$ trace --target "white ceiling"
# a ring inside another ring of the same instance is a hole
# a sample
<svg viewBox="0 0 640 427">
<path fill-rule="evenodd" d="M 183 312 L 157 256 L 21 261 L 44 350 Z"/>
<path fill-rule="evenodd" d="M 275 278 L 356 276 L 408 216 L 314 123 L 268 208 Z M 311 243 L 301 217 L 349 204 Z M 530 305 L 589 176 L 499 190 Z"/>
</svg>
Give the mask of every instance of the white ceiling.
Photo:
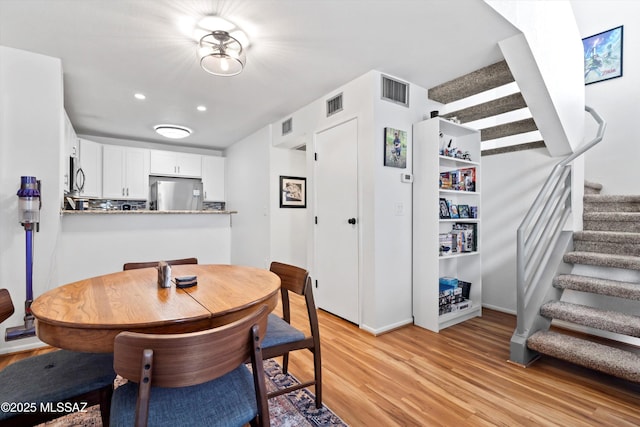
<svg viewBox="0 0 640 427">
<path fill-rule="evenodd" d="M 481 0 L 0 0 L 0 45 L 7 46 L 61 58 L 64 73 L 65 107 L 77 133 L 160 143 L 176 143 L 156 135 L 152 127 L 163 122 L 184 125 L 194 130 L 193 134 L 178 143 L 193 147 L 222 149 L 267 125 L 281 120 L 298 109 L 370 70 L 375 69 L 426 88 L 500 60 L 501 56 L 496 42 L 515 34 L 516 30 L 498 16 Z M 196 42 L 181 32 L 178 23 L 185 18 L 198 19 L 211 14 L 223 16 L 240 26 L 251 39 L 245 70 L 236 77 L 215 77 L 200 70 L 196 57 Z M 148 98 L 141 102 L 132 96 L 138 91 Z M 195 111 L 198 105 L 208 106 L 206 113 Z"/>
</svg>

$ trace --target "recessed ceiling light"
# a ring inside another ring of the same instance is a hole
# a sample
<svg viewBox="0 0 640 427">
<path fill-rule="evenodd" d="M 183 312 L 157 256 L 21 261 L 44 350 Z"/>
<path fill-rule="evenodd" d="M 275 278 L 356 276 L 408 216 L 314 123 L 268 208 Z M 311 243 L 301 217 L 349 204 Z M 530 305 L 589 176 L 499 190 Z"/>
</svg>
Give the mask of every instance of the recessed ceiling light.
<svg viewBox="0 0 640 427">
<path fill-rule="evenodd" d="M 146 98 L 147 97 L 143 94 L 141 93 L 137 93 L 133 95 L 135 96 L 134 97 L 139 100 L 145 100 Z"/>
<path fill-rule="evenodd" d="M 203 112 L 207 110 L 206 106 L 202 105 L 198 106 L 197 105 L 197 110 Z"/>
<path fill-rule="evenodd" d="M 183 126 L 166 124 L 155 125 L 154 129 L 157 133 L 167 138 L 174 139 L 180 139 L 184 138 L 188 136 L 192 133 L 192 130 Z"/>
</svg>

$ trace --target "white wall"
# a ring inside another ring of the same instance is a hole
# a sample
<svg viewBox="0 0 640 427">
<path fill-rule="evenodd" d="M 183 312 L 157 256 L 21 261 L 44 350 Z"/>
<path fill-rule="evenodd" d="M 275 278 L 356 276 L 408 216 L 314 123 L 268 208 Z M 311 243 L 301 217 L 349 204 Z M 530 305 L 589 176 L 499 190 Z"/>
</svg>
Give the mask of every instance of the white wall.
<svg viewBox="0 0 640 427">
<path fill-rule="evenodd" d="M 62 70 L 60 60 L 0 46 L 0 93 L 2 97 L 0 109 L 0 286 L 9 289 L 17 312 L 0 326 L 0 354 L 41 345 L 36 338 L 9 342 L 4 341 L 5 328 L 23 324 L 25 292 L 25 231 L 18 221 L 18 200 L 16 193 L 20 185 L 20 177 L 24 175 L 36 176 L 42 183 L 42 203 L 40 232 L 34 234 L 34 263 L 33 286 L 34 296 L 59 285 L 58 275 L 60 224 L 59 208 L 62 191 L 62 155 L 61 144 L 63 132 L 63 103 Z"/>
<path fill-rule="evenodd" d="M 482 157 L 482 259 L 482 270 L 483 306 L 516 314 L 516 235 L 517 229 L 551 171 L 551 170 L 562 158 L 551 158 L 546 148 L 529 150 Z"/>
<path fill-rule="evenodd" d="M 270 164 L 271 126 L 267 126 L 228 148 L 225 152 L 227 159 L 227 209 L 239 212 L 232 217 L 231 253 L 231 263 L 235 264 L 253 266 L 261 268 L 268 268 L 270 261 L 271 236 L 270 217 Z"/>
<path fill-rule="evenodd" d="M 62 233 L 60 237 L 59 250 L 62 255 L 59 261 L 60 285 L 90 277 L 120 271 L 126 262 L 139 262 L 197 257 L 200 264 L 230 264 L 231 229 L 229 225 L 233 214 L 151 214 L 111 213 L 109 214 L 65 214 L 62 219 Z"/>
<path fill-rule="evenodd" d="M 412 322 L 411 285 L 411 255 L 412 193 L 411 185 L 400 182 L 400 172 L 411 172 L 411 132 L 413 123 L 422 119 L 428 112 L 425 89 L 411 85 L 410 109 L 380 100 L 380 73 L 371 71 L 322 97 L 230 147 L 226 152 L 228 168 L 228 210 L 239 210 L 232 223 L 232 262 L 266 267 L 269 260 L 279 260 L 305 266 L 314 274 L 313 231 L 313 135 L 352 118 L 358 117 L 358 168 L 360 243 L 360 263 L 361 327 L 376 334 Z M 383 167 L 384 127 L 393 127 L 407 131 L 409 144 L 408 165 L 406 169 Z M 307 209 L 279 209 L 278 176 L 288 174 L 307 177 Z M 343 94 L 343 111 L 326 118 L 325 101 L 339 93 Z M 293 132 L 281 137 L 281 121 L 293 117 Z M 304 152 L 286 150 L 307 143 L 306 163 L 302 158 Z M 307 247 L 306 253 L 299 248 Z"/>
<path fill-rule="evenodd" d="M 302 267 L 308 269 L 307 253 L 309 208 L 280 208 L 279 201 L 279 176 L 307 177 L 306 164 L 306 152 L 292 149 L 271 147 L 270 152 L 270 214 L 271 239 L 270 246 L 270 261 L 278 261 Z"/>
<path fill-rule="evenodd" d="M 640 157 L 640 127 L 638 127 L 638 100 L 640 96 L 640 57 L 636 54 L 640 39 L 640 32 L 637 24 L 640 13 L 640 2 L 634 1 L 615 0 L 601 1 L 577 0 L 571 2 L 582 39 L 624 24 L 623 45 L 623 77 L 586 85 L 586 104 L 595 108 L 607 123 L 607 129 L 603 141 L 586 155 L 585 178 L 589 181 L 601 183 L 603 187 L 601 194 L 640 194 L 638 186 L 640 175 L 638 164 Z M 588 120 L 586 136 L 593 135 L 596 127 Z"/>
<path fill-rule="evenodd" d="M 410 84 L 410 108 L 380 100 L 380 72 L 372 71 L 334 90 L 303 108 L 281 119 L 293 118 L 293 133 L 281 137 L 281 121 L 273 124 L 273 145 L 280 147 L 295 147 L 307 142 L 307 169 L 308 203 L 307 228 L 312 231 L 314 166 L 311 145 L 315 134 L 353 118 L 358 117 L 358 209 L 360 241 L 359 277 L 360 301 L 360 327 L 374 333 L 381 333 L 412 321 L 411 249 L 412 221 L 412 186 L 400 181 L 401 172 L 412 173 L 412 124 L 422 119 L 428 112 L 426 90 Z M 406 130 L 409 143 L 407 168 L 402 169 L 383 166 L 384 127 L 389 127 Z M 326 118 L 325 101 L 339 93 L 343 93 L 343 111 Z M 308 263 L 313 276 L 314 272 L 313 234 L 309 231 Z M 272 249 L 278 234 L 287 232 L 272 219 Z"/>
<path fill-rule="evenodd" d="M 374 280 L 371 284 L 373 288 L 371 303 L 376 308 L 369 311 L 365 325 L 373 327 L 371 332 L 382 332 L 413 321 L 412 304 L 412 245 L 413 199 L 412 184 L 401 182 L 401 173 L 413 174 L 413 138 L 412 125 L 421 120 L 431 110 L 437 108 L 435 103 L 427 101 L 427 90 L 415 85 L 410 85 L 409 109 L 381 99 L 380 73 L 374 73 L 372 84 L 374 104 L 374 119 L 372 139 L 367 145 L 368 155 L 374 158 L 369 166 L 374 177 L 373 181 L 374 189 L 373 211 L 374 243 L 375 253 L 373 258 Z M 384 166 L 384 132 L 387 127 L 406 131 L 408 144 L 407 157 L 407 167 L 403 169 Z"/>
<path fill-rule="evenodd" d="M 500 47 L 540 130 L 544 138 L 548 149 L 553 156 L 568 155 L 582 143 L 584 123 L 584 89 L 581 79 L 583 72 L 583 62 L 578 30 L 568 1 L 510 0 L 484 0 L 523 33 L 500 42 Z"/>
</svg>

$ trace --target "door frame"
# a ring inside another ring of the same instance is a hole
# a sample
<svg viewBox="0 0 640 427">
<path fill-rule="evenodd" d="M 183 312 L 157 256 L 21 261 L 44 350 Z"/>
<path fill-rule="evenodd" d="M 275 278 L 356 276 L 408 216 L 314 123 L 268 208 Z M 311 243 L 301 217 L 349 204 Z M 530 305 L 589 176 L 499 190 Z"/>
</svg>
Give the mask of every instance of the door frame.
<svg viewBox="0 0 640 427">
<path fill-rule="evenodd" d="M 362 326 L 363 312 L 363 282 L 362 278 L 363 266 L 363 255 L 362 246 L 363 242 L 362 233 L 362 211 L 362 187 L 360 149 L 360 119 L 359 115 L 354 115 L 317 130 L 313 131 L 313 150 L 308 157 L 312 166 L 307 170 L 311 170 L 312 182 L 311 181 L 312 193 L 312 208 L 310 218 L 310 223 L 313 228 L 312 237 L 312 242 L 310 243 L 312 272 L 312 285 L 314 289 L 316 285 L 313 273 L 317 272 L 317 256 L 318 252 L 317 243 L 317 229 L 314 218 L 317 216 L 318 205 L 317 194 L 317 179 L 315 153 L 317 153 L 318 135 L 319 134 L 350 122 L 356 119 L 356 187 L 357 217 L 358 221 L 357 234 L 358 249 L 357 258 L 357 274 L 358 278 L 357 289 L 358 295 L 357 324 L 360 328 Z"/>
</svg>

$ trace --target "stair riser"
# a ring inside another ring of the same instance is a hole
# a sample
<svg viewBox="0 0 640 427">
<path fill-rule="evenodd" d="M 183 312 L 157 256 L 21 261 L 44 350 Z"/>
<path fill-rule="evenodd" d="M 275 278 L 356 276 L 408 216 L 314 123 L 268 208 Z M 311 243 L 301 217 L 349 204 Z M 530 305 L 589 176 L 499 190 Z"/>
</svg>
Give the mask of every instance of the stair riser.
<svg viewBox="0 0 640 427">
<path fill-rule="evenodd" d="M 583 223 L 583 229 L 593 231 L 605 231 L 628 232 L 640 232 L 640 222 L 624 221 L 597 221 L 585 220 Z"/>
<path fill-rule="evenodd" d="M 584 208 L 585 212 L 640 212 L 640 204 L 636 203 L 600 203 L 584 202 Z"/>
<path fill-rule="evenodd" d="M 620 255 L 625 255 L 640 256 L 640 245 L 615 243 L 586 241 L 574 240 L 574 250 L 579 251 L 601 253 Z"/>
</svg>

